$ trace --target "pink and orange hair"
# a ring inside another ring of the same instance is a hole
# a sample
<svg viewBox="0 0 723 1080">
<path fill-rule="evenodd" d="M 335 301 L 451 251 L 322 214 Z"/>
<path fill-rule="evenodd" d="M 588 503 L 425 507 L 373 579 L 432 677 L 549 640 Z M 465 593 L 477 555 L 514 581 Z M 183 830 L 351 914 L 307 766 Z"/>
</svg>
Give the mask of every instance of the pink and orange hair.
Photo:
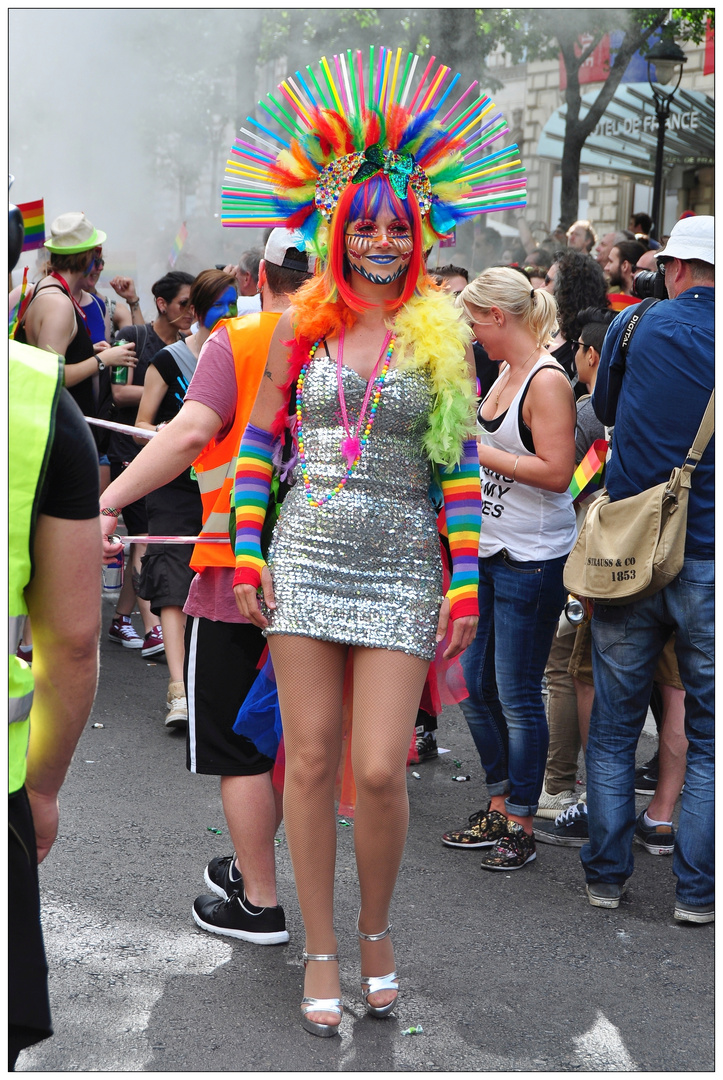
<svg viewBox="0 0 723 1080">
<path fill-rule="evenodd" d="M 345 236 L 348 223 L 363 218 L 375 218 L 382 209 L 387 209 L 409 223 L 412 232 L 413 250 L 400 295 L 386 304 L 391 312 L 408 301 L 424 280 L 426 274 L 423 255 L 422 220 L 415 194 L 410 190 L 406 198 L 399 199 L 386 176 L 378 174 L 360 185 L 349 184 L 341 194 L 329 228 L 328 259 L 321 274 L 303 286 L 294 294 L 295 327 L 298 335 L 311 342 L 338 331 L 342 325 L 351 326 L 355 322 L 356 314 L 373 306 L 355 292 L 346 256 Z"/>
</svg>

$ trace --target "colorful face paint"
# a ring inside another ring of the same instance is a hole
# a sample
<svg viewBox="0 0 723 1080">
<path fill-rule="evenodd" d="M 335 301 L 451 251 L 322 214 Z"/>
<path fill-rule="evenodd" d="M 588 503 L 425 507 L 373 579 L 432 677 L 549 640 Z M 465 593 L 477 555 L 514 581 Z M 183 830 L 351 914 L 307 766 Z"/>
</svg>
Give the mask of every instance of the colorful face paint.
<svg viewBox="0 0 723 1080">
<path fill-rule="evenodd" d="M 382 212 L 377 218 L 360 218 L 347 224 L 345 244 L 347 256 L 352 269 L 373 283 L 386 285 L 396 280 L 405 273 L 412 255 L 413 243 L 410 225 L 406 220 Z"/>
<path fill-rule="evenodd" d="M 205 316 L 204 321 L 204 326 L 209 329 L 213 329 L 217 322 L 222 319 L 236 317 L 237 313 L 237 293 L 235 288 L 229 286 L 216 300 Z"/>
</svg>

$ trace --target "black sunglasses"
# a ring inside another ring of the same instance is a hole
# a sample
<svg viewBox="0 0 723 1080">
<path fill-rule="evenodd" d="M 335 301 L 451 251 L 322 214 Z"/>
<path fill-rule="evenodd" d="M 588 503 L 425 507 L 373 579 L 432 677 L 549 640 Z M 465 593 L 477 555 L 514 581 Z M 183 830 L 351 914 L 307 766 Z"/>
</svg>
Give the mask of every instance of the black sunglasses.
<svg viewBox="0 0 723 1080">
<path fill-rule="evenodd" d="M 656 264 L 658 272 L 664 275 L 667 265 L 670 261 L 670 259 L 665 259 L 661 258 L 656 260 Z"/>
</svg>

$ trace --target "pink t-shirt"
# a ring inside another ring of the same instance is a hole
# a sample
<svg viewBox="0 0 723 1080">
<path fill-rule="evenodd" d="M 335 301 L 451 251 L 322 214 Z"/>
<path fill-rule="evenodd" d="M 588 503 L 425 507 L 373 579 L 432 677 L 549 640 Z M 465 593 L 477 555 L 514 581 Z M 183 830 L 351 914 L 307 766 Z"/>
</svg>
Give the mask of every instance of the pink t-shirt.
<svg viewBox="0 0 723 1080">
<path fill-rule="evenodd" d="M 231 429 L 234 419 L 237 395 L 235 367 L 230 343 L 225 326 L 208 339 L 201 351 L 197 365 L 185 398 L 199 402 L 215 411 L 223 423 L 216 437 L 223 438 Z M 247 619 L 239 614 L 233 591 L 234 567 L 207 567 L 193 578 L 184 610 L 186 614 L 211 620 L 230 623 L 248 623 Z"/>
</svg>

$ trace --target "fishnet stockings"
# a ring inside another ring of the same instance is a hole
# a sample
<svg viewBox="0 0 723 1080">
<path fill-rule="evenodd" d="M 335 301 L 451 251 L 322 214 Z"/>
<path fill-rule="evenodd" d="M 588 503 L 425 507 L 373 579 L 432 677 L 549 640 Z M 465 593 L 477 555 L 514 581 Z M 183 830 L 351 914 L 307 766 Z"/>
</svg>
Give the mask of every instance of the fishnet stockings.
<svg viewBox="0 0 723 1080">
<path fill-rule="evenodd" d="M 336 953 L 336 939 L 333 928 L 333 889 L 336 848 L 334 789 L 342 742 L 342 697 L 347 646 L 297 636 L 275 635 L 268 639 L 277 682 L 285 744 L 284 809 L 285 828 L 306 935 L 306 948 L 309 953 Z"/>
<path fill-rule="evenodd" d="M 274 635 L 268 639 L 278 686 L 286 755 L 283 815 L 309 953 L 335 953 L 337 944 L 333 926 L 333 896 L 336 844 L 334 789 L 342 742 L 342 699 L 347 646 L 298 636 Z M 408 802 L 405 771 L 407 752 L 429 663 L 397 651 L 354 648 L 352 761 L 357 792 L 354 826 L 355 848 L 362 903 L 360 929 L 369 934 L 382 932 L 388 924 L 389 907 L 405 843 L 408 821 Z M 386 975 L 394 968 L 390 938 L 378 943 L 362 942 L 364 975 Z M 339 993 L 336 965 L 314 964 L 309 970 L 306 993 L 315 996 L 335 996 Z M 373 998 L 375 1004 L 384 1004 L 384 994 Z"/>
</svg>

